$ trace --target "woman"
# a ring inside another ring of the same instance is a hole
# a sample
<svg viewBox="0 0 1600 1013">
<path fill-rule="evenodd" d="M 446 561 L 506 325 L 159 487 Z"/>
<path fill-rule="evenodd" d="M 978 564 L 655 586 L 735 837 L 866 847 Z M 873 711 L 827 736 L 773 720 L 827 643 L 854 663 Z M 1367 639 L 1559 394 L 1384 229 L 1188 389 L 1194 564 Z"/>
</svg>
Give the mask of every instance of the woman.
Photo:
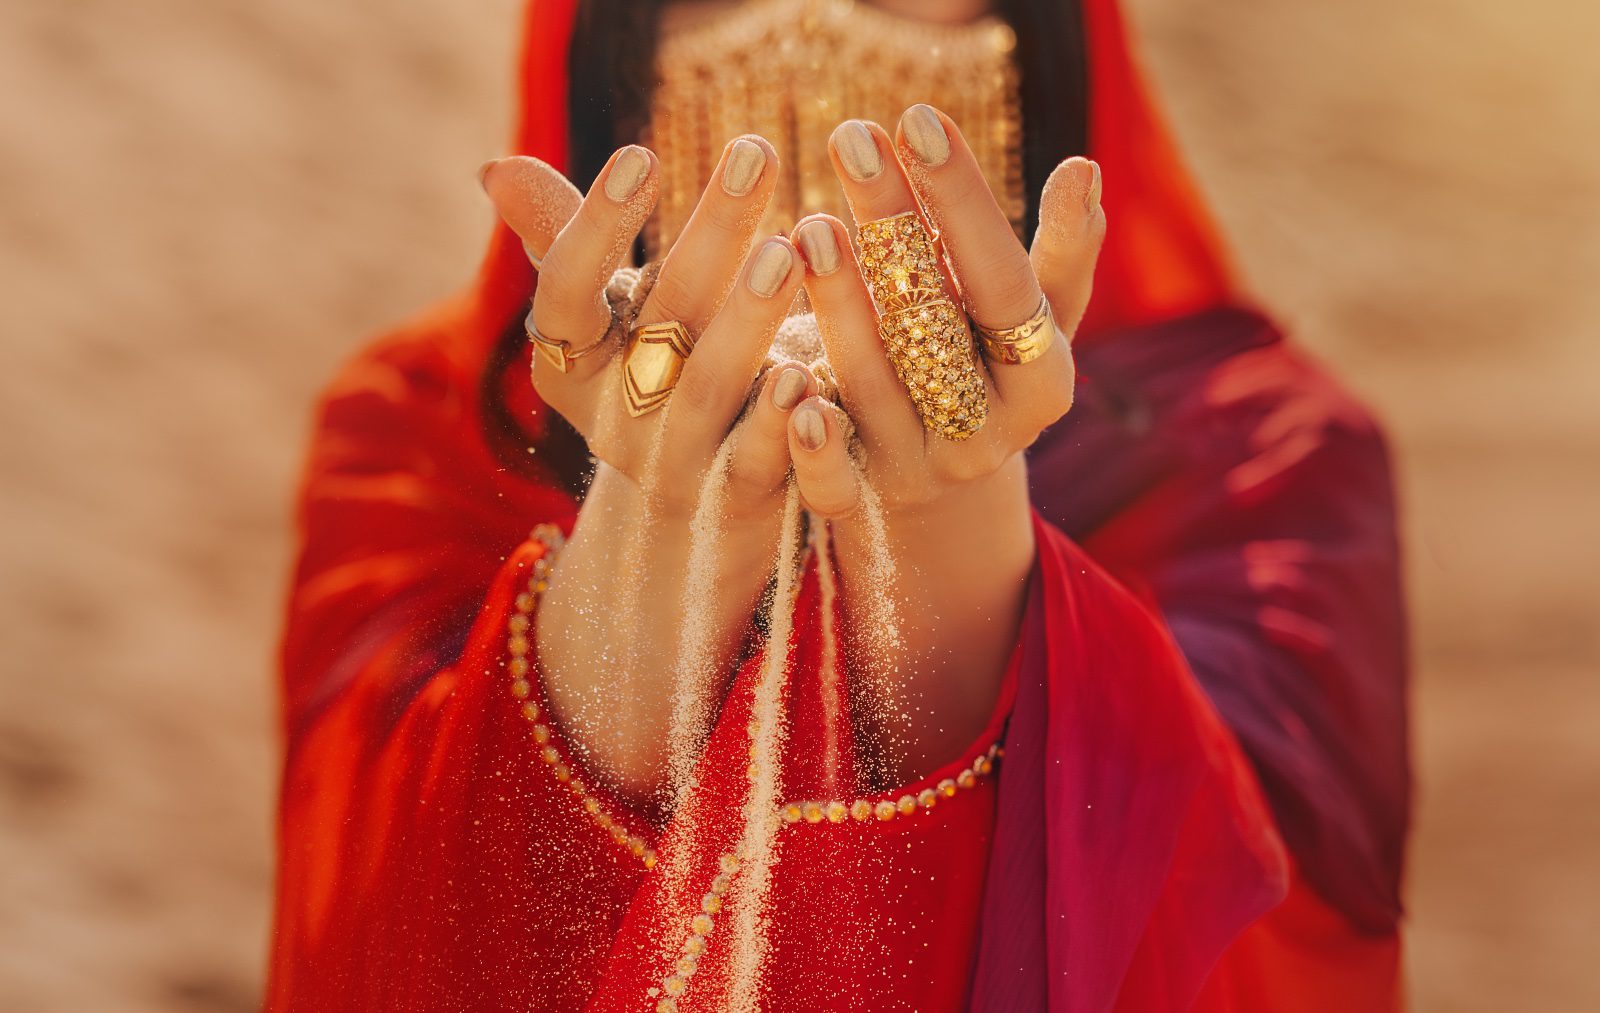
<svg viewBox="0 0 1600 1013">
<path fill-rule="evenodd" d="M 1398 1008 L 1398 882 L 1407 811 L 1402 634 L 1388 464 L 1371 420 L 1238 300 L 1210 230 L 1139 87 L 1110 1 L 854 5 L 761 0 L 743 5 L 530 4 L 518 152 L 485 167 L 482 182 L 506 222 L 471 293 L 358 357 L 329 391 L 303 495 L 304 544 L 284 649 L 288 741 L 271 1008 L 1370 1010 Z M 581 196 L 554 169 L 594 185 Z"/>
</svg>

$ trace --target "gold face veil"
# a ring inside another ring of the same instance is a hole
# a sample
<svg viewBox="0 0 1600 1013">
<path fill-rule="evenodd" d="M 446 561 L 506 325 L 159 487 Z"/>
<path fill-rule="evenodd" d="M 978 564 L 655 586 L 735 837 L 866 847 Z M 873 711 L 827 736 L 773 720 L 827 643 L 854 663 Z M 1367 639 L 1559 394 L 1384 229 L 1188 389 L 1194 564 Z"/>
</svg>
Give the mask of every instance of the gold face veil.
<svg viewBox="0 0 1600 1013">
<path fill-rule="evenodd" d="M 1015 227 L 1024 215 L 1019 84 L 1013 56 L 1017 38 L 1009 25 L 992 17 L 961 26 L 940 26 L 901 17 L 849 0 L 753 0 L 705 18 L 667 18 L 657 53 L 657 80 L 645 143 L 656 152 L 661 165 L 662 195 L 646 235 L 651 259 L 663 254 L 685 225 L 727 139 L 747 133 L 760 134 L 782 151 L 787 168 L 760 227 L 769 232 L 787 231 L 802 215 L 825 211 L 847 222 L 852 220 L 831 166 L 827 140 L 838 123 L 854 117 L 892 125 L 906 106 L 921 102 L 936 106 L 961 123 L 988 182 Z"/>
</svg>

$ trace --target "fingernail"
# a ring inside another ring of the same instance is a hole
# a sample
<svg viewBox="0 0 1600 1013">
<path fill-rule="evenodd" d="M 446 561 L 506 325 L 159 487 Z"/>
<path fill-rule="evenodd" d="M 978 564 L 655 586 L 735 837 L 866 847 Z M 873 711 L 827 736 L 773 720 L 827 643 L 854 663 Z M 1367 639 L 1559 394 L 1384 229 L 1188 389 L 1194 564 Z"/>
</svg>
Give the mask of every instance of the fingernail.
<svg viewBox="0 0 1600 1013">
<path fill-rule="evenodd" d="M 812 452 L 819 450 L 824 444 L 827 437 L 826 426 L 820 408 L 813 402 L 808 402 L 801 405 L 791 416 L 797 440 L 803 449 Z"/>
<path fill-rule="evenodd" d="M 764 298 L 770 297 L 777 292 L 788 276 L 792 263 L 790 248 L 784 242 L 774 239 L 766 242 L 758 253 L 751 269 L 748 281 L 749 288 Z"/>
<path fill-rule="evenodd" d="M 805 258 L 813 274 L 820 276 L 831 274 L 840 267 L 841 257 L 835 232 L 830 222 L 819 220 L 813 220 L 800 227 L 796 235 Z"/>
<path fill-rule="evenodd" d="M 531 245 L 524 241 L 522 245 L 528 259 L 536 271 L 542 268 L 542 256 L 537 253 Z"/>
<path fill-rule="evenodd" d="M 1082 194 L 1081 200 L 1084 210 L 1092 213 L 1100 199 L 1101 177 L 1099 165 L 1091 160 L 1078 156 L 1074 156 L 1066 161 L 1065 165 L 1071 172 L 1075 189 Z"/>
<path fill-rule="evenodd" d="M 503 159 L 492 158 L 482 164 L 477 171 L 477 177 L 480 187 L 486 187 L 486 177 L 490 169 Z"/>
<path fill-rule="evenodd" d="M 859 182 L 866 182 L 876 177 L 883 170 L 883 161 L 873 136 L 865 124 L 857 120 L 851 120 L 838 125 L 833 134 L 833 142 L 843 166 L 850 177 Z"/>
<path fill-rule="evenodd" d="M 773 389 L 773 402 L 778 409 L 785 412 L 790 411 L 805 397 L 809 378 L 804 370 L 796 366 L 786 366 L 779 374 Z"/>
<path fill-rule="evenodd" d="M 622 149 L 613 163 L 604 186 L 607 197 L 618 203 L 625 201 L 636 192 L 650 171 L 650 158 L 645 149 L 636 145 L 631 145 Z"/>
<path fill-rule="evenodd" d="M 942 122 L 934 109 L 926 104 L 917 104 L 906 110 L 901 119 L 901 125 L 906 141 L 920 160 L 928 166 L 936 167 L 944 164 L 950 156 L 950 142 Z"/>
<path fill-rule="evenodd" d="M 766 163 L 766 153 L 761 146 L 750 140 L 742 138 L 733 142 L 728 151 L 721 182 L 724 189 L 730 196 L 741 197 L 750 193 L 762 176 Z"/>
</svg>

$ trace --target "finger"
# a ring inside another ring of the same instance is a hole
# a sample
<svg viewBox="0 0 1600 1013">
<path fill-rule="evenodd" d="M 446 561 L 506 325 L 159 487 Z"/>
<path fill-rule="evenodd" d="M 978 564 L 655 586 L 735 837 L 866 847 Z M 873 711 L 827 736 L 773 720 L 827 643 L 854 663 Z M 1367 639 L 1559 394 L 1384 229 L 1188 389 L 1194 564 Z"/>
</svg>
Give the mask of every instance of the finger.
<svg viewBox="0 0 1600 1013">
<path fill-rule="evenodd" d="M 799 255 L 788 239 L 773 236 L 751 254 L 723 308 L 705 329 L 683 367 L 670 402 L 662 463 L 697 470 L 708 462 L 745 403 L 751 384 L 764 362 L 773 337 L 798 289 L 803 275 Z"/>
<path fill-rule="evenodd" d="M 479 170 L 480 183 L 503 219 L 521 239 L 531 263 L 537 269 L 559 232 L 577 212 L 584 196 L 562 173 L 539 159 L 522 156 L 487 161 Z"/>
<path fill-rule="evenodd" d="M 818 397 L 809 397 L 790 414 L 788 427 L 789 447 L 800 496 L 808 511 L 825 519 L 839 519 L 853 512 L 858 504 L 860 494 L 856 472 L 849 457 L 843 416 L 837 407 Z"/>
<path fill-rule="evenodd" d="M 1043 304 L 1043 295 L 1028 254 L 996 201 L 976 159 L 956 124 L 929 105 L 914 105 L 901 118 L 897 140 L 902 161 L 927 214 L 941 234 L 968 312 L 977 324 L 998 329 L 1014 327 L 1035 317 Z M 1027 442 L 1071 407 L 1075 374 L 1068 343 L 1057 339 L 1039 356 L 1028 363 L 1012 364 L 987 358 L 990 374 L 999 400 L 999 423 Z"/>
<path fill-rule="evenodd" d="M 862 120 L 850 120 L 839 125 L 830 137 L 830 155 L 856 222 L 860 223 L 919 210 L 914 193 L 894 154 L 891 140 L 880 125 Z"/>
<path fill-rule="evenodd" d="M 611 323 L 611 311 L 604 297 L 605 285 L 622 262 L 655 203 L 659 174 L 653 153 L 642 147 L 632 144 L 614 153 L 571 219 L 562 228 L 543 259 L 530 318 L 543 336 L 568 343 L 577 352 L 601 339 Z M 572 363 L 570 378 L 584 378 L 603 368 L 606 354 L 585 356 Z M 556 382 L 557 368 L 536 356 L 535 383 Z"/>
<path fill-rule="evenodd" d="M 787 432 L 789 415 L 801 401 L 817 392 L 817 382 L 809 371 L 799 363 L 788 362 L 768 371 L 759 393 L 746 418 L 740 424 L 737 447 L 732 466 L 732 485 L 747 492 L 741 499 L 749 499 L 773 493 L 780 486 L 791 466 Z"/>
<path fill-rule="evenodd" d="M 1090 299 L 1095 266 L 1105 236 L 1106 218 L 1101 203 L 1101 170 L 1096 162 L 1075 156 L 1060 163 L 1047 180 L 1041 195 L 1039 224 L 1030 254 L 1036 275 L 1050 303 L 1059 328 L 1068 340 L 1074 334 Z"/>
<path fill-rule="evenodd" d="M 929 105 L 914 105 L 903 114 L 897 134 L 897 145 L 906 172 L 930 221 L 942 237 L 969 312 L 977 322 L 992 327 L 1009 327 L 1026 320 L 1038 310 L 1042 294 L 1026 252 L 984 177 L 977 160 L 955 123 Z"/>
<path fill-rule="evenodd" d="M 837 173 L 858 224 L 908 213 L 922 214 L 914 194 L 886 133 L 876 124 L 853 120 L 839 125 L 830 139 L 830 150 Z M 984 425 L 972 438 L 961 441 L 962 452 L 970 456 L 975 448 L 994 441 L 1006 442 L 1003 427 Z M 957 335 L 940 335 L 938 343 L 959 342 L 963 353 L 971 346 L 964 316 L 959 316 L 961 333 Z M 941 282 L 946 298 L 958 308 L 961 303 L 941 265 Z M 902 388 L 902 397 L 911 408 L 910 393 Z M 950 441 L 941 441 L 934 446 L 943 446 Z"/>
<path fill-rule="evenodd" d="M 760 136 L 749 135 L 730 141 L 697 206 L 663 262 L 659 276 L 638 317 L 640 324 L 674 320 L 683 323 L 692 335 L 699 335 L 709 324 L 729 292 L 747 254 L 754 232 L 777 184 L 778 158 L 772 146 Z"/>
<path fill-rule="evenodd" d="M 840 402 L 859 426 L 864 444 L 870 449 L 919 436 L 922 426 L 878 338 L 877 317 L 843 222 L 821 213 L 802 220 L 793 231 L 807 264 L 805 285 L 829 361 L 839 387 Z"/>
</svg>

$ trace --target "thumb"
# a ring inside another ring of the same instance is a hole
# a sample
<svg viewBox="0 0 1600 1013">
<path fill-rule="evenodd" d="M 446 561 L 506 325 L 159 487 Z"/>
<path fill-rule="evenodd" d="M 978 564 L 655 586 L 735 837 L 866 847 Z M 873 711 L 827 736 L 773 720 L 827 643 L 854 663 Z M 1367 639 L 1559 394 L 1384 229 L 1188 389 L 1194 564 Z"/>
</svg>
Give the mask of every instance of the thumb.
<svg viewBox="0 0 1600 1013">
<path fill-rule="evenodd" d="M 537 269 L 562 228 L 575 216 L 582 202 L 582 194 L 562 173 L 539 159 L 522 156 L 487 161 L 479 170 L 480 182 L 501 217 L 520 237 L 532 263 Z"/>
<path fill-rule="evenodd" d="M 1080 156 L 1064 160 L 1050 175 L 1041 194 L 1039 224 L 1030 254 L 1034 270 L 1064 336 L 1071 337 L 1083 315 L 1091 294 L 1095 266 L 1105 234 L 1106 218 L 1101 202 L 1101 171 L 1098 164 Z"/>
</svg>

